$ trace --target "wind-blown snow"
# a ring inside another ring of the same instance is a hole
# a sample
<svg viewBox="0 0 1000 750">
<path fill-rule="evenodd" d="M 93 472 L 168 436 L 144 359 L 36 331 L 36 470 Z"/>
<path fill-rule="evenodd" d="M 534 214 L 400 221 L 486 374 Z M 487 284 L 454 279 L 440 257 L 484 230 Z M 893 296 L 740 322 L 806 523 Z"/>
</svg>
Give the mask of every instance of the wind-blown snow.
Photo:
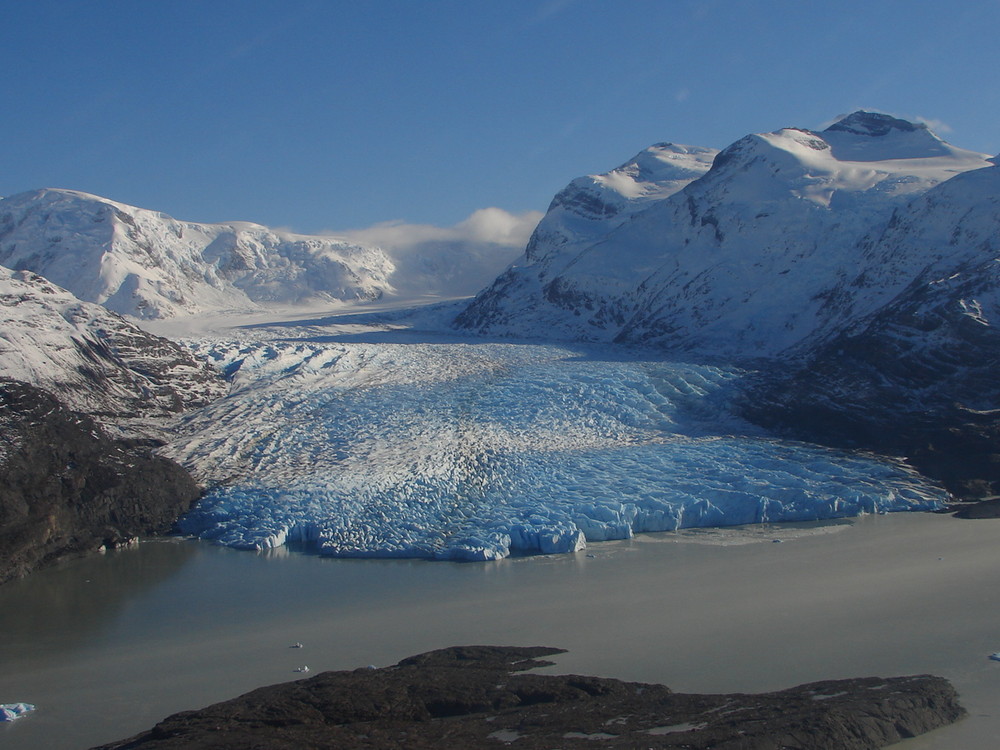
<svg viewBox="0 0 1000 750">
<path fill-rule="evenodd" d="M 691 527 L 824 518 L 937 507 L 945 495 L 903 467 L 845 453 L 770 439 L 727 416 L 726 401 L 743 376 L 737 369 L 616 356 L 576 347 L 487 343 L 339 343 L 318 340 L 200 344 L 200 352 L 232 376 L 231 396 L 191 414 L 180 427 L 184 437 L 171 445 L 170 454 L 215 486 L 181 525 L 184 531 L 239 548 L 264 549 L 292 541 L 309 543 L 325 554 L 343 556 L 399 556 L 470 560 L 497 559 L 513 552 L 567 552 L 582 548 L 587 541 L 628 538 L 634 533 Z"/>
</svg>

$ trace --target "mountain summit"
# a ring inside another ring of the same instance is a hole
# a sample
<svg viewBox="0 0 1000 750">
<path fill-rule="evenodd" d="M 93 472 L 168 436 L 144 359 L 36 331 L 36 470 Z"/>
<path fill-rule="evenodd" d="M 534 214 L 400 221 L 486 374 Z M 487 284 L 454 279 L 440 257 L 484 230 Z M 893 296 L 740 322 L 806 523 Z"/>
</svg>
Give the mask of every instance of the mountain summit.
<svg viewBox="0 0 1000 750">
<path fill-rule="evenodd" d="M 912 132 L 928 129 L 924 123 L 914 123 L 886 114 L 859 110 L 842 118 L 826 129 L 824 133 L 839 132 L 846 132 L 854 134 L 875 137 L 885 136 L 894 130 L 902 132 Z"/>
<path fill-rule="evenodd" d="M 843 118 L 823 131 L 821 135 L 840 160 L 875 161 L 898 159 L 915 159 L 937 157 L 961 157 L 962 151 L 951 146 L 934 134 L 925 124 L 911 122 L 881 113 L 858 111 Z"/>
<path fill-rule="evenodd" d="M 495 335 L 559 337 L 572 340 L 613 341 L 736 359 L 778 355 L 842 324 L 845 310 L 861 306 L 843 285 L 864 261 L 863 246 L 884 232 L 895 212 L 940 183 L 963 172 L 992 165 L 985 155 L 953 147 L 935 136 L 926 126 L 871 112 L 855 112 L 821 133 L 792 127 L 744 137 L 715 156 L 710 168 L 669 193 L 641 203 L 632 199 L 612 217 L 589 214 L 586 232 L 567 233 L 565 207 L 583 202 L 583 185 L 576 180 L 560 194 L 530 241 L 525 256 L 475 299 L 456 321 L 457 326 Z"/>
<path fill-rule="evenodd" d="M 77 191 L 45 189 L 15 195 L 0 201 L 0 264 L 18 270 L 30 270 L 65 288 L 84 300 L 98 303 L 115 312 L 148 319 L 215 310 L 248 310 L 264 303 L 293 303 L 311 300 L 375 299 L 392 288 L 387 279 L 395 267 L 382 250 L 333 239 L 280 232 L 253 223 L 203 224 L 179 221 L 159 212 L 142 209 Z"/>
</svg>

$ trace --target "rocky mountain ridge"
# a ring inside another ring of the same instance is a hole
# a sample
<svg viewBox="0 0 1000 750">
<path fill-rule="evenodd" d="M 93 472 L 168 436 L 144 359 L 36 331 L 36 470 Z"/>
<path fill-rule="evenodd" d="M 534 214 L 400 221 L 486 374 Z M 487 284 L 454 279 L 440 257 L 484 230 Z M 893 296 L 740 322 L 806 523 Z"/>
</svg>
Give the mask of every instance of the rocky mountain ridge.
<svg viewBox="0 0 1000 750">
<path fill-rule="evenodd" d="M 89 415 L 67 408 L 51 394 L 27 383 L 0 378 L 0 433 L 4 437 L 0 455 L 0 583 L 25 575 L 40 566 L 74 554 L 126 544 L 140 535 L 168 532 L 175 521 L 201 493 L 197 485 L 177 463 L 155 455 L 156 441 L 115 437 Z"/>
<path fill-rule="evenodd" d="M 150 334 L 102 306 L 81 301 L 70 292 L 29 271 L 13 271 L 0 266 L 0 377 L 23 381 L 55 393 L 69 408 L 93 415 L 107 424 L 126 428 L 129 423 L 141 429 L 141 425 L 208 402 L 224 394 L 228 388 L 217 372 L 175 342 Z"/>
</svg>

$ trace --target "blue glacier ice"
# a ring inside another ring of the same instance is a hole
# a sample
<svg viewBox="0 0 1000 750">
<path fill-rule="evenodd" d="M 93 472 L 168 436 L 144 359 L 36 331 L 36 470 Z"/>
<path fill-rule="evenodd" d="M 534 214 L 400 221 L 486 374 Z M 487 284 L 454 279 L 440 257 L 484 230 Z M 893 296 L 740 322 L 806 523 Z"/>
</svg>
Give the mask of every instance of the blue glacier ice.
<svg viewBox="0 0 1000 750">
<path fill-rule="evenodd" d="M 6 722 L 13 721 L 36 709 L 33 704 L 19 702 L 17 703 L 8 703 L 0 704 L 0 722 Z"/>
<path fill-rule="evenodd" d="M 188 416 L 169 451 L 211 486 L 201 503 L 180 522 L 182 531 L 237 548 L 266 549 L 296 541 L 331 556 L 492 560 L 516 553 L 573 552 L 594 541 L 630 538 L 635 533 L 767 522 L 801 521 L 940 507 L 947 496 L 903 465 L 868 456 L 775 439 L 735 419 L 726 407 L 745 374 L 736 368 L 658 360 L 582 347 L 501 343 L 347 343 L 308 341 L 206 343 L 200 352 L 231 374 L 232 395 Z"/>
</svg>

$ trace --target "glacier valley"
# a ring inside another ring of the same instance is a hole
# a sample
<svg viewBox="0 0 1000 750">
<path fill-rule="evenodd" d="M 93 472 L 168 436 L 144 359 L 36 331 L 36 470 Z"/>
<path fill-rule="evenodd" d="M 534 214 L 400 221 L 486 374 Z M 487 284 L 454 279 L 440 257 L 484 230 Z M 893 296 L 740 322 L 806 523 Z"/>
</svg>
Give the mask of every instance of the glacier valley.
<svg viewBox="0 0 1000 750">
<path fill-rule="evenodd" d="M 221 368 L 231 381 L 231 395 L 184 416 L 167 452 L 210 488 L 202 502 L 180 522 L 182 531 L 232 547 L 261 550 L 292 543 L 328 556 L 493 560 L 516 554 L 575 552 L 594 542 L 681 528 L 824 519 L 905 510 L 932 510 L 942 506 L 948 495 L 900 463 L 775 438 L 733 416 L 727 406 L 748 375 L 736 367 L 663 360 L 663 355 L 595 345 L 504 342 L 339 325 L 351 315 L 309 326 L 243 329 L 232 339 L 208 337 L 187 341 L 197 354 Z"/>
</svg>

